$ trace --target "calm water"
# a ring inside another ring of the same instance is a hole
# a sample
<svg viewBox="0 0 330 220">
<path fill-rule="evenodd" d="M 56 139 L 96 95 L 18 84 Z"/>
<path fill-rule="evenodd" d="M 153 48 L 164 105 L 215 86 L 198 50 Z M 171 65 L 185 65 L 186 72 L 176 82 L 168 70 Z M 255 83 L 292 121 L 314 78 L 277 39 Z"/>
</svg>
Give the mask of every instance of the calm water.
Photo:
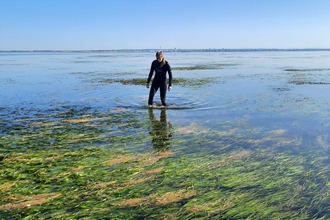
<svg viewBox="0 0 330 220">
<path fill-rule="evenodd" d="M 247 52 L 205 53 L 168 53 L 164 55 L 173 68 L 173 91 L 166 93 L 169 107 L 149 109 L 147 105 L 148 91 L 144 85 L 155 53 L 0 53 L 0 177 L 0 191 L 5 194 L 0 198 L 0 213 L 9 219 L 34 218 L 71 218 L 78 219 L 93 216 L 121 219 L 194 219 L 284 219 L 306 219 L 329 218 L 330 194 L 330 157 L 329 153 L 330 103 L 330 52 Z M 155 97 L 155 102 L 160 105 L 159 92 Z M 34 204 L 27 203 L 28 195 L 30 201 L 36 200 Z"/>
<path fill-rule="evenodd" d="M 167 93 L 169 108 L 165 111 L 167 119 L 175 126 L 183 126 L 196 123 L 209 129 L 217 129 L 221 123 L 230 122 L 241 129 L 242 133 L 251 133 L 257 137 L 268 131 L 283 129 L 287 135 L 296 135 L 314 137 L 328 134 L 330 118 L 329 96 L 330 88 L 330 52 L 253 52 L 205 53 L 167 53 L 166 57 L 173 69 L 173 78 L 184 78 L 198 81 L 206 78 L 211 80 L 199 85 L 173 85 L 173 90 Z M 147 106 L 148 91 L 144 85 L 125 85 L 115 80 L 146 79 L 148 74 L 151 62 L 154 58 L 154 53 L 1 53 L 0 58 L 0 79 L 2 83 L 0 90 L 0 118 L 7 118 L 32 117 L 39 112 L 50 110 L 60 110 L 69 106 L 77 109 L 88 108 L 102 112 L 117 108 L 121 108 L 139 112 L 143 115 L 147 114 Z M 160 110 L 154 110 L 155 118 L 160 117 Z M 155 97 L 155 102 L 160 104 L 158 92 Z M 259 132 L 261 126 L 264 132 Z M 328 137 L 324 141 L 329 142 Z"/>
<path fill-rule="evenodd" d="M 238 52 L 234 53 L 167 53 L 166 58 L 172 66 L 174 77 L 199 79 L 206 77 L 214 77 L 214 82 L 199 87 L 179 86 L 173 85 L 173 91 L 167 94 L 169 104 L 184 108 L 190 108 L 186 111 L 180 111 L 180 119 L 195 115 L 227 117 L 226 114 L 237 115 L 253 114 L 279 117 L 285 115 L 293 116 L 289 113 L 295 111 L 295 115 L 307 116 L 314 113 L 327 115 L 326 113 L 329 100 L 328 95 L 329 90 L 330 52 Z M 145 107 L 148 91 L 144 86 L 126 86 L 119 83 L 101 83 L 105 79 L 119 79 L 146 78 L 149 71 L 150 64 L 154 57 L 154 53 L 104 53 L 100 54 L 88 53 L 2 53 L 0 57 L 0 79 L 2 83 L 0 104 L 1 108 L 30 108 L 45 109 L 68 105 L 100 109 L 109 109 L 120 106 L 125 108 L 140 109 Z M 213 69 L 175 70 L 180 67 L 193 67 L 195 66 L 208 66 Z M 176 119 L 177 112 L 167 111 Z M 302 84 L 295 84 L 293 80 L 301 80 Z M 155 102 L 159 101 L 156 93 Z"/>
</svg>

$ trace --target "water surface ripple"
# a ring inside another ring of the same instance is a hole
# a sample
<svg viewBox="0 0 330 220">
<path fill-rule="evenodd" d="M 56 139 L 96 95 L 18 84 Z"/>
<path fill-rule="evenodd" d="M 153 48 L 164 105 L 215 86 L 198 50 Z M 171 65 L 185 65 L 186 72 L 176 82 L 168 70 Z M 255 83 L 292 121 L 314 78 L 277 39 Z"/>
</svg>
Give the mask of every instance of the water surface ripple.
<svg viewBox="0 0 330 220">
<path fill-rule="evenodd" d="M 115 219 L 167 219 L 172 217 L 179 219 L 207 218 L 222 219 L 329 219 L 330 161 L 330 95 L 330 53 L 326 51 L 292 52 L 221 52 L 167 53 L 166 57 L 173 69 L 173 90 L 167 93 L 167 108 L 160 107 L 159 91 L 154 97 L 155 106 L 150 108 L 147 104 L 149 90 L 144 86 L 155 53 L 0 53 L 0 163 L 3 168 L 0 172 L 0 191 L 5 194 L 0 201 L 0 213 L 11 219 L 19 216 L 46 219 L 56 217 L 85 218 L 90 213 L 101 218 L 105 216 Z"/>
</svg>

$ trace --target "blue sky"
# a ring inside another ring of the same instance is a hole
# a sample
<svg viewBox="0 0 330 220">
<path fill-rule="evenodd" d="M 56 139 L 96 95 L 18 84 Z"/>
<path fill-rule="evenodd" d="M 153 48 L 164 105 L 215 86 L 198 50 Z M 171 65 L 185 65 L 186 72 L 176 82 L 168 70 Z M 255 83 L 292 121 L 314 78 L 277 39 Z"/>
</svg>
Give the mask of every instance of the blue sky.
<svg viewBox="0 0 330 220">
<path fill-rule="evenodd" d="M 177 48 L 184 49 L 217 48 L 330 48 L 330 0 L 158 0 L 19 0 L 0 0 L 0 50 L 63 50 L 116 49 L 142 49 L 146 48 L 163 49 Z"/>
</svg>

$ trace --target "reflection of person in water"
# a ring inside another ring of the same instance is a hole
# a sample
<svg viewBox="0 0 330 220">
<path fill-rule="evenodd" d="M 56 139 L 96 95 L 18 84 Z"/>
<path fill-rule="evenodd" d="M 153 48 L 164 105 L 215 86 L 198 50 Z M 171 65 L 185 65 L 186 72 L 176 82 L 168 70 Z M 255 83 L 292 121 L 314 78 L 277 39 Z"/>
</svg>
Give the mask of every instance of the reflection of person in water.
<svg viewBox="0 0 330 220">
<path fill-rule="evenodd" d="M 163 151 L 169 148 L 170 144 L 170 140 L 172 136 L 172 126 L 171 122 L 167 122 L 166 110 L 161 108 L 160 119 L 159 121 L 156 119 L 154 114 L 153 109 L 149 109 L 149 114 L 151 125 L 150 134 L 152 139 L 152 143 L 155 150 Z"/>
</svg>

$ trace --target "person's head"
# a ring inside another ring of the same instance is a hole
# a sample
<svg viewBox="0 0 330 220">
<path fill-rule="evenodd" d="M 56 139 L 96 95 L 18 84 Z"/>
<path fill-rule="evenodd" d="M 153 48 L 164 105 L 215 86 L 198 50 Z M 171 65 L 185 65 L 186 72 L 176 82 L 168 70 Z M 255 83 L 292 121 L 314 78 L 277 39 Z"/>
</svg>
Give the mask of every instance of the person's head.
<svg viewBox="0 0 330 220">
<path fill-rule="evenodd" d="M 161 65 L 162 67 L 165 63 L 165 59 L 163 51 L 159 50 L 161 51 L 157 51 L 156 56 L 157 61 L 160 63 L 163 63 Z"/>
</svg>

